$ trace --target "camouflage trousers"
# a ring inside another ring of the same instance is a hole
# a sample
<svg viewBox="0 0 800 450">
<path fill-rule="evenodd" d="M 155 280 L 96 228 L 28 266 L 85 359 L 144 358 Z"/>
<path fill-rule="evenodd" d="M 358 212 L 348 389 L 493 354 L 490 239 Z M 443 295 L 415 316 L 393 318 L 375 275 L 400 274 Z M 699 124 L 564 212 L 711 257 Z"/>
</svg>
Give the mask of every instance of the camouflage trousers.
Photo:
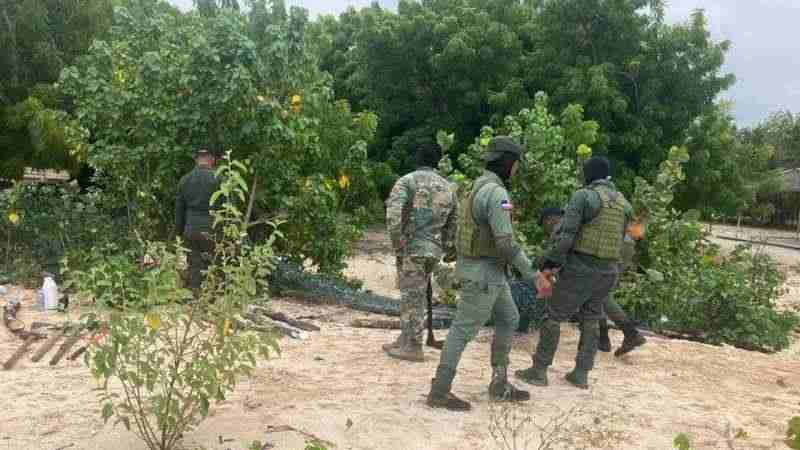
<svg viewBox="0 0 800 450">
<path fill-rule="evenodd" d="M 431 276 L 438 263 L 438 259 L 425 257 L 405 257 L 398 271 L 398 277 L 401 294 L 400 316 L 401 322 L 401 336 L 413 343 L 421 343 L 423 336 L 425 315 L 426 317 L 427 286 Z"/>
</svg>

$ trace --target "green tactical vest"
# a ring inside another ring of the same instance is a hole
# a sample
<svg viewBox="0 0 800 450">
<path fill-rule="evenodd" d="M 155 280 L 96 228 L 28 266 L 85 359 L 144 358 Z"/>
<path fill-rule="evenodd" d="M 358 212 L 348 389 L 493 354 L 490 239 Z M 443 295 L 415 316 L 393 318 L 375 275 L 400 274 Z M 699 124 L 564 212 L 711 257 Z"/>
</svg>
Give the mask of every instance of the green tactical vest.
<svg viewBox="0 0 800 450">
<path fill-rule="evenodd" d="M 473 207 L 475 198 L 482 188 L 488 185 L 493 184 L 497 186 L 496 182 L 487 177 L 483 177 L 475 181 L 472 186 L 471 191 L 462 202 L 459 212 L 456 248 L 459 256 L 476 258 L 481 257 L 491 257 L 495 258 L 499 257 L 494 236 L 488 223 L 478 223 L 473 216 Z"/>
<path fill-rule="evenodd" d="M 624 236 L 625 216 L 625 206 L 626 202 L 623 195 L 604 186 L 596 186 L 589 188 L 598 193 L 602 202 L 602 206 L 597 216 L 590 222 L 582 226 L 574 248 L 575 252 L 591 255 L 598 258 L 617 261 L 621 260 Z"/>
</svg>

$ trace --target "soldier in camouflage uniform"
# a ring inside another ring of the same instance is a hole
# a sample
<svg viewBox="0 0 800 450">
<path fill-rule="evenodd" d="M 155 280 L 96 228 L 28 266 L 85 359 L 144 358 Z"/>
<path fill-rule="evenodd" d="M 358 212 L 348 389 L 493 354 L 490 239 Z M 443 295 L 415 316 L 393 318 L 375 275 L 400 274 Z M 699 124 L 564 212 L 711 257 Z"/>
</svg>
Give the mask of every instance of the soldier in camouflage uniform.
<svg viewBox="0 0 800 450">
<path fill-rule="evenodd" d="M 493 139 L 489 144 L 486 155 L 486 170 L 472 185 L 470 192 L 459 207 L 456 275 L 461 283 L 461 295 L 456 315 L 450 327 L 427 401 L 428 406 L 453 410 L 470 410 L 471 404 L 451 394 L 451 388 L 461 356 L 466 346 L 476 335 L 489 318 L 493 318 L 495 333 L 491 348 L 492 380 L 489 386 L 489 395 L 493 400 L 524 401 L 531 399 L 529 393 L 518 389 L 508 382 L 507 373 L 513 335 L 519 321 L 519 314 L 511 294 L 507 278 L 508 266 L 513 265 L 523 276 L 523 280 L 532 285 L 535 277 L 531 263 L 514 240 L 511 218 L 512 204 L 505 186 L 515 171 L 523 148 L 511 138 L 501 136 Z"/>
<path fill-rule="evenodd" d="M 605 310 L 606 317 L 611 320 L 623 331 L 624 337 L 623 343 L 615 352 L 615 356 L 619 357 L 646 343 L 646 339 L 638 332 L 634 322 L 628 319 L 623 309 L 614 299 L 612 291 L 609 295 L 607 306 Z M 556 230 L 563 214 L 563 210 L 559 208 L 546 208 L 542 213 L 540 223 L 544 228 L 547 235 L 554 239 Z M 631 269 L 635 250 L 635 243 L 632 237 L 626 233 L 623 244 L 620 273 Z M 599 329 L 598 350 L 604 352 L 611 352 L 610 338 L 608 333 L 609 329 L 606 318 L 599 320 Z"/>
<path fill-rule="evenodd" d="M 215 155 L 206 148 L 199 148 L 195 153 L 195 168 L 180 180 L 176 200 L 176 233 L 184 239 L 187 247 L 190 251 L 188 255 L 188 280 L 187 284 L 196 297 L 203 280 L 203 272 L 207 270 L 214 247 L 213 239 L 211 238 L 212 224 L 210 214 L 210 199 L 213 193 L 218 190 L 219 184 L 216 178 L 214 169 L 216 161 Z"/>
<path fill-rule="evenodd" d="M 396 341 L 383 345 L 384 350 L 392 357 L 415 362 L 424 361 L 422 342 L 425 312 L 426 290 L 430 278 L 445 253 L 453 253 L 453 241 L 456 225 L 456 197 L 451 184 L 434 170 L 441 156 L 438 146 L 432 142 L 420 147 L 417 152 L 417 170 L 400 178 L 394 186 L 386 203 L 386 214 L 387 226 L 398 261 L 398 279 L 402 297 L 401 310 L 401 333 Z"/>
<path fill-rule="evenodd" d="M 567 381 L 579 388 L 588 389 L 588 372 L 593 369 L 598 344 L 599 322 L 603 317 L 609 295 L 617 281 L 625 231 L 632 212 L 630 204 L 608 179 L 610 170 L 608 159 L 593 156 L 584 165 L 585 187 L 574 193 L 565 210 L 565 215 L 558 228 L 554 244 L 539 260 L 541 270 L 559 269 L 559 278 L 553 289 L 552 297 L 547 301 L 547 320 L 543 325 L 531 368 L 516 372 L 518 378 L 535 385 L 544 386 L 548 384 L 547 369 L 552 363 L 560 338 L 560 324 L 577 313 L 580 324 L 580 342 L 574 370 L 566 375 Z"/>
</svg>

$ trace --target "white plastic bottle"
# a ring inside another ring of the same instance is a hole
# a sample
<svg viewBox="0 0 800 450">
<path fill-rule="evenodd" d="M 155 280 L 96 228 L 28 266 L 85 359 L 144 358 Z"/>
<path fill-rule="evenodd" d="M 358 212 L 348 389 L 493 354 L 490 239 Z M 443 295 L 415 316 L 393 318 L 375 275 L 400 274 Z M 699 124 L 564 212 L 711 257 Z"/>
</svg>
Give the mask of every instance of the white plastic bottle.
<svg viewBox="0 0 800 450">
<path fill-rule="evenodd" d="M 43 310 L 52 310 L 57 309 L 58 305 L 58 287 L 52 277 L 44 277 L 44 281 L 41 290 L 43 298 Z"/>
</svg>

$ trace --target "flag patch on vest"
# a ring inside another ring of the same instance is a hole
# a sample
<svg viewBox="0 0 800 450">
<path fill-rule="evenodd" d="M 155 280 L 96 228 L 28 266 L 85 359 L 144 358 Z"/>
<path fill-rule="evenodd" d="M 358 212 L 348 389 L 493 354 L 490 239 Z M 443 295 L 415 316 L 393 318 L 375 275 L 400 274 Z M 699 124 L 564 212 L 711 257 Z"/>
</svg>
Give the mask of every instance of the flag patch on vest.
<svg viewBox="0 0 800 450">
<path fill-rule="evenodd" d="M 502 200 L 501 203 L 501 208 L 504 210 L 508 211 L 512 211 L 513 209 L 513 204 L 507 200 Z"/>
</svg>

